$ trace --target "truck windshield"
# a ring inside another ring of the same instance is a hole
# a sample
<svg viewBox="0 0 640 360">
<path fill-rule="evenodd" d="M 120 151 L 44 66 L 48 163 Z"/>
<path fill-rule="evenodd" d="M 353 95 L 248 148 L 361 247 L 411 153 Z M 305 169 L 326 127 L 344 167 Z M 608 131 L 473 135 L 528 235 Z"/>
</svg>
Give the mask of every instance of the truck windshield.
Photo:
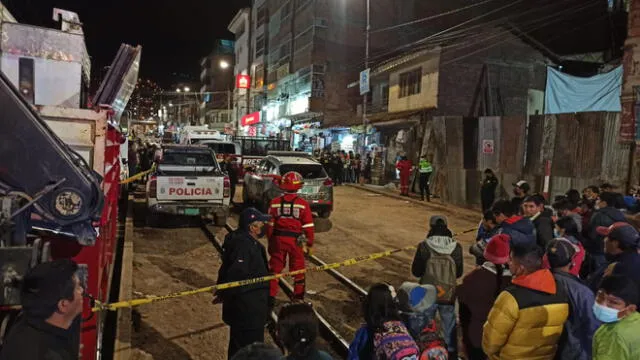
<svg viewBox="0 0 640 360">
<path fill-rule="evenodd" d="M 280 174 L 286 174 L 287 172 L 294 171 L 300 173 L 304 179 L 313 179 L 324 178 L 328 177 L 322 165 L 318 164 L 296 164 L 294 165 L 284 164 L 280 166 Z"/>
<path fill-rule="evenodd" d="M 216 166 L 216 162 L 214 158 L 211 154 L 201 153 L 195 153 L 165 152 L 162 159 L 161 164 L 167 165 L 190 166 L 198 166 L 209 167 Z"/>
<path fill-rule="evenodd" d="M 236 147 L 234 144 L 230 143 L 206 143 L 205 145 L 207 146 L 217 154 L 236 154 Z"/>
</svg>

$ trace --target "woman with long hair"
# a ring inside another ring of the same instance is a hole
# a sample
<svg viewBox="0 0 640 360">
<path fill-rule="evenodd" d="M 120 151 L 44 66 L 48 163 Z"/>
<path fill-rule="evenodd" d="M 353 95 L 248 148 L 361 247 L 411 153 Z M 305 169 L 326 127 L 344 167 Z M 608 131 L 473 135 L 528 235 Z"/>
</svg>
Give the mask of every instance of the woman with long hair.
<svg viewBox="0 0 640 360">
<path fill-rule="evenodd" d="M 315 343 L 318 333 L 318 320 L 314 311 L 311 305 L 304 303 L 294 303 L 283 306 L 278 315 L 277 333 L 278 337 L 283 344 L 287 352 L 286 360 L 332 360 L 331 356 L 325 352 L 318 350 Z"/>
</svg>

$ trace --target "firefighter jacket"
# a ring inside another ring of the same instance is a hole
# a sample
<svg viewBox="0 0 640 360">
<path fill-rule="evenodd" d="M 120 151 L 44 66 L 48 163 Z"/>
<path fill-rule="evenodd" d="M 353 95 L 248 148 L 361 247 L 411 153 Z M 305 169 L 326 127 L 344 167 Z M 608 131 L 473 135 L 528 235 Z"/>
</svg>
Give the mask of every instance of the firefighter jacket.
<svg viewBox="0 0 640 360">
<path fill-rule="evenodd" d="M 501 292 L 493 305 L 483 329 L 482 346 L 489 359 L 550 360 L 554 358 L 563 329 L 569 314 L 568 296 L 562 287 L 557 285 L 552 273 L 548 270 L 539 270 L 530 274 L 514 278 L 511 285 Z"/>
<path fill-rule="evenodd" d="M 305 235 L 308 246 L 312 246 L 314 239 L 314 225 L 312 211 L 307 201 L 295 194 L 285 194 L 276 198 L 271 201 L 268 213 L 272 218 L 272 222 L 267 225 L 267 235 L 270 240 L 270 246 L 276 245 L 273 239 L 277 237 L 292 238 L 296 239 L 301 235 Z"/>
</svg>

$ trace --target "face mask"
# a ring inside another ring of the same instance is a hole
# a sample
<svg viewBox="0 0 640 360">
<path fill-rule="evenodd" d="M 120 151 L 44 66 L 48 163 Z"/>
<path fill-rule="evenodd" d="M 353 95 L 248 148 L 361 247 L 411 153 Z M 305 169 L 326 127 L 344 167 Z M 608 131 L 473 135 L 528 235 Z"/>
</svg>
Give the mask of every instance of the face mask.
<svg viewBox="0 0 640 360">
<path fill-rule="evenodd" d="M 553 234 L 554 234 L 554 238 L 560 238 L 561 236 L 560 232 L 556 229 L 554 229 Z"/>
<path fill-rule="evenodd" d="M 619 311 L 599 304 L 595 302 L 593 306 L 593 311 L 596 318 L 604 323 L 613 323 L 619 321 L 618 315 Z"/>
<path fill-rule="evenodd" d="M 597 210 L 601 209 L 600 208 L 600 206 L 596 204 L 595 206 L 594 204 L 594 209 Z"/>
<path fill-rule="evenodd" d="M 258 237 L 261 238 L 265 236 L 266 234 L 266 226 L 263 226 L 258 234 Z"/>
</svg>

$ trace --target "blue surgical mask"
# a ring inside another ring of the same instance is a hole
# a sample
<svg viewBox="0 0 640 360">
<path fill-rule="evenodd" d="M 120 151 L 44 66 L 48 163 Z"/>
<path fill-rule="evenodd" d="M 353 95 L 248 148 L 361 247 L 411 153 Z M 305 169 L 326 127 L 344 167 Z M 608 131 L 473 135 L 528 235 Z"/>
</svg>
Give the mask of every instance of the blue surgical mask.
<svg viewBox="0 0 640 360">
<path fill-rule="evenodd" d="M 593 306 L 593 311 L 596 318 L 604 323 L 613 323 L 619 321 L 618 315 L 619 311 L 599 304 L 595 302 Z"/>
<path fill-rule="evenodd" d="M 554 238 L 560 238 L 561 236 L 560 232 L 556 229 L 553 230 Z"/>
</svg>

